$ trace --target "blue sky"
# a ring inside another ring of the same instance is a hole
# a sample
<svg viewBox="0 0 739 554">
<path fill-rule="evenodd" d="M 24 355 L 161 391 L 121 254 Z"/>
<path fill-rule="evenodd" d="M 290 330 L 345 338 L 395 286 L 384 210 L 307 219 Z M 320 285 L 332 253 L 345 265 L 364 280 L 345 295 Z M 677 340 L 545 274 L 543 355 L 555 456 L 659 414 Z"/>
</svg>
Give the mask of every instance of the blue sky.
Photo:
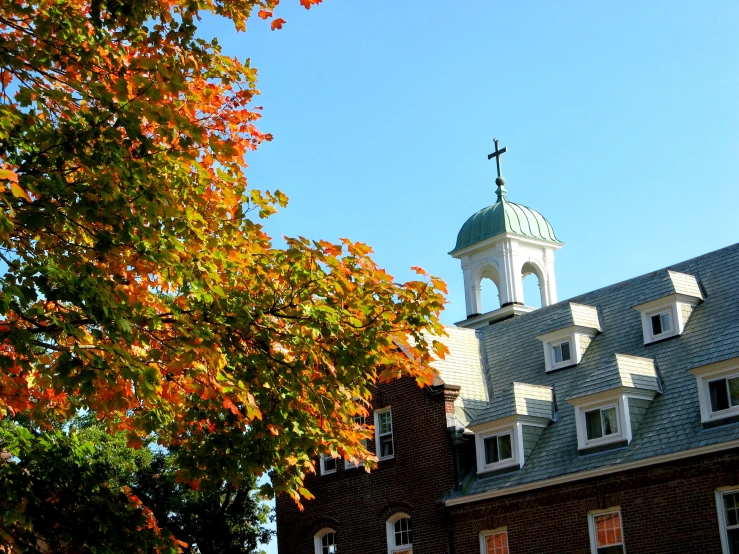
<svg viewBox="0 0 739 554">
<path fill-rule="evenodd" d="M 565 245 L 556 255 L 556 272 L 560 300 L 674 263 L 736 242 L 739 235 L 739 4 L 735 1 L 510 2 L 477 0 L 453 3 L 430 0 L 328 0 L 307 12 L 294 0 L 284 0 L 275 14 L 288 20 L 282 31 L 270 32 L 268 23 L 254 19 L 246 33 L 235 33 L 229 24 L 206 18 L 202 35 L 217 35 L 226 52 L 250 60 L 259 70 L 260 105 L 265 109 L 261 128 L 276 137 L 250 157 L 250 185 L 263 189 L 280 189 L 290 197 L 289 207 L 265 223 L 270 234 L 329 239 L 345 237 L 371 244 L 377 261 L 399 280 L 413 277 L 409 267 L 417 264 L 448 282 L 450 303 L 442 319 L 450 324 L 465 317 L 460 263 L 448 256 L 462 223 L 474 212 L 494 202 L 495 163 L 485 160 L 495 136 L 510 150 L 502 157 L 509 199 L 541 211 Z"/>
</svg>

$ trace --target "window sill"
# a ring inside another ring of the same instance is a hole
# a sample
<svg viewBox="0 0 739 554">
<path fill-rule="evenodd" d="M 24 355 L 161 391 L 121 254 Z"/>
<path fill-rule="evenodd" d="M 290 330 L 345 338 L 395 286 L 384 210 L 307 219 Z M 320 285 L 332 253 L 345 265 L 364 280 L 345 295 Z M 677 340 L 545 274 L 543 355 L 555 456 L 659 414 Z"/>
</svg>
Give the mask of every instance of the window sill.
<svg viewBox="0 0 739 554">
<path fill-rule="evenodd" d="M 507 471 L 516 470 L 520 469 L 520 465 L 517 461 L 512 459 L 513 460 L 506 460 L 506 461 L 488 465 L 484 467 L 479 471 L 478 470 L 478 475 L 487 475 L 500 472 L 501 471 Z"/>
<path fill-rule="evenodd" d="M 674 333 L 669 335 L 656 337 L 643 344 L 646 346 L 661 343 L 671 339 L 677 338 L 681 335 L 677 333 Z"/>
<path fill-rule="evenodd" d="M 728 413 L 724 414 L 717 417 L 713 417 L 706 421 L 701 422 L 703 429 L 709 429 L 725 425 L 733 424 L 734 423 L 739 422 L 739 411 L 732 411 Z"/>
<path fill-rule="evenodd" d="M 623 448 L 628 446 L 628 440 L 621 438 L 617 440 L 591 445 L 587 445 L 583 448 L 578 449 L 578 454 L 581 456 L 600 453 Z"/>
</svg>

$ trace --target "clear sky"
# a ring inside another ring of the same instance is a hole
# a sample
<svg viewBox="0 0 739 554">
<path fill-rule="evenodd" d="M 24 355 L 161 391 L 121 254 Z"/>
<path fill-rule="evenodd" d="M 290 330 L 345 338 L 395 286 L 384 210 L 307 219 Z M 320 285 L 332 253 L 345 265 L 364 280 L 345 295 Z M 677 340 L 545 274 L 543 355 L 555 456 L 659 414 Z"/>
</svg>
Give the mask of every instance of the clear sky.
<svg viewBox="0 0 739 554">
<path fill-rule="evenodd" d="M 448 256 L 461 226 L 470 215 L 495 201 L 495 164 L 486 160 L 495 136 L 509 149 L 502 162 L 510 200 L 530 206 L 546 216 L 565 245 L 555 256 L 559 299 L 564 299 L 737 242 L 739 235 L 739 8 L 737 0 L 621 2 L 564 1 L 550 2 L 403 0 L 328 0 L 307 12 L 294 0 L 283 0 L 275 14 L 288 20 L 282 31 L 270 32 L 268 23 L 254 19 L 246 33 L 235 34 L 230 25 L 207 18 L 202 34 L 216 34 L 227 53 L 250 60 L 258 69 L 265 116 L 260 127 L 276 137 L 250 158 L 250 184 L 261 189 L 282 189 L 290 198 L 289 206 L 266 223 L 270 234 L 334 240 L 341 236 L 370 243 L 380 264 L 398 279 L 412 278 L 409 266 L 419 265 L 448 282 L 450 302 L 442 320 L 448 325 L 465 317 L 460 263 Z"/>
</svg>

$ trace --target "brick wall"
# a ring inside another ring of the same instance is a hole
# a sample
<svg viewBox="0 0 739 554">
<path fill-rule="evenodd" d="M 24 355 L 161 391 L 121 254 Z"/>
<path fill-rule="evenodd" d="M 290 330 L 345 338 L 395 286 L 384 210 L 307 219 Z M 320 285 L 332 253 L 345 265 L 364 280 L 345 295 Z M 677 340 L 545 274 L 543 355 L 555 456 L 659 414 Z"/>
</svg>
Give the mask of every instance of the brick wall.
<svg viewBox="0 0 739 554">
<path fill-rule="evenodd" d="M 734 485 L 739 482 L 739 450 L 728 453 L 704 456 L 533 491 L 449 508 L 453 527 L 454 554 L 480 554 L 479 532 L 507 526 L 510 554 L 544 554 L 553 553 L 590 554 L 587 512 L 617 506 L 621 508 L 626 553 L 632 554 L 721 554 L 721 548 L 714 490 L 719 487 Z"/>
<path fill-rule="evenodd" d="M 276 504 L 279 554 L 314 554 L 313 536 L 320 528 L 331 527 L 337 531 L 338 550 L 343 554 L 387 554 L 385 522 L 390 515 L 399 511 L 409 513 L 412 522 L 414 554 L 439 554 L 447 551 L 447 534 L 442 520 L 443 512 L 435 504 L 453 485 L 453 468 L 451 448 L 446 432 L 446 414 L 457 391 L 443 392 L 420 388 L 411 378 L 405 378 L 380 386 L 374 397 L 374 408 L 392 406 L 395 459 L 380 462 L 379 467 L 368 475 L 363 468 L 346 470 L 340 460 L 336 474 L 308 476 L 305 485 L 316 496 L 315 500 L 304 502 L 305 512 L 299 512 L 291 499 L 285 496 L 278 498 Z M 374 443 L 370 441 L 369 448 L 374 452 Z M 373 422 L 371 413 L 367 422 Z"/>
</svg>

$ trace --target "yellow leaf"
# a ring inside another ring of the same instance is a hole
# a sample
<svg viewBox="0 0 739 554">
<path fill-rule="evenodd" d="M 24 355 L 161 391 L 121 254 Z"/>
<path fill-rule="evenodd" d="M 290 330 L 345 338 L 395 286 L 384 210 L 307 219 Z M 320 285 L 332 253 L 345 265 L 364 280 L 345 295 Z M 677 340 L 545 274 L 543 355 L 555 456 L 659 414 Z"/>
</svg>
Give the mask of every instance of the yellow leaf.
<svg viewBox="0 0 739 554">
<path fill-rule="evenodd" d="M 32 202 L 30 195 L 22 188 L 15 182 L 11 182 L 11 191 L 14 197 L 19 198 L 25 198 L 28 202 Z M 16 178 L 17 180 L 17 175 Z"/>
</svg>

